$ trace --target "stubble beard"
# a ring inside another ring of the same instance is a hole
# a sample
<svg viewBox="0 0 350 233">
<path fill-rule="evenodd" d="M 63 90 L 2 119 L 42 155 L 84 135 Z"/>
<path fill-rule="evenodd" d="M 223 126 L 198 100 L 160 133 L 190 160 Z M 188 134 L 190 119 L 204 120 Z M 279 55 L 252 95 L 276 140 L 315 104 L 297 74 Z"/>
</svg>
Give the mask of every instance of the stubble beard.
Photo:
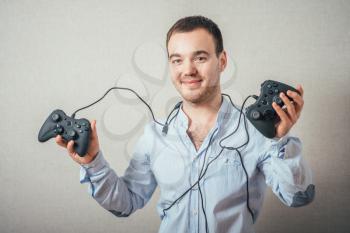
<svg viewBox="0 0 350 233">
<path fill-rule="evenodd" d="M 207 88 L 203 90 L 202 90 L 197 94 L 195 96 L 182 94 L 180 91 L 180 93 L 183 99 L 188 102 L 194 104 L 200 104 L 205 103 L 209 101 L 213 98 L 215 98 L 215 96 L 219 91 L 220 93 L 220 85 L 218 82 L 218 84 L 210 86 Z M 196 91 L 195 89 L 194 91 Z"/>
</svg>

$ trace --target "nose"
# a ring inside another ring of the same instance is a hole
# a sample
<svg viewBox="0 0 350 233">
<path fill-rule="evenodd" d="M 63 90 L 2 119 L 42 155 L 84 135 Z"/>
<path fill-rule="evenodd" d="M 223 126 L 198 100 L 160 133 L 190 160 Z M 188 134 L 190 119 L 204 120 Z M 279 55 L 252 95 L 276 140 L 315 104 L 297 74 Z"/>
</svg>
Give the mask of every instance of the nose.
<svg viewBox="0 0 350 233">
<path fill-rule="evenodd" d="M 186 59 L 183 64 L 183 74 L 186 76 L 195 76 L 197 73 L 197 69 L 195 65 L 192 60 Z"/>
</svg>

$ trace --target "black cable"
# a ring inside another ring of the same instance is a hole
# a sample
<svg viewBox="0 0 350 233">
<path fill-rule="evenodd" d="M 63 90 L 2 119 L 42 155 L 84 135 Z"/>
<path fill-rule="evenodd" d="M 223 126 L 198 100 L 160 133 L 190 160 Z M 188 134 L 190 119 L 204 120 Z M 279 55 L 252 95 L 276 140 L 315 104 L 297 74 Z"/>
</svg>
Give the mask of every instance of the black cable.
<svg viewBox="0 0 350 233">
<path fill-rule="evenodd" d="M 174 120 L 174 117 L 176 117 L 180 109 L 180 107 L 182 103 L 182 101 L 179 101 L 174 107 L 173 109 L 168 116 L 166 120 L 166 124 L 170 124 L 173 118 Z M 169 119 L 171 115 L 176 109 L 178 109 L 177 113 L 173 116 L 169 123 L 168 122 Z"/>
<path fill-rule="evenodd" d="M 247 193 L 247 207 L 254 221 L 254 216 L 253 212 L 250 207 L 249 200 L 249 179 L 248 174 L 244 165 L 243 160 L 241 154 L 239 150 L 241 148 L 249 143 L 249 135 L 246 123 L 246 117 L 243 113 L 243 109 L 247 100 L 251 97 L 256 98 L 256 95 L 249 95 L 244 101 L 241 107 L 237 126 L 235 130 L 231 133 L 219 141 L 219 146 L 223 149 L 208 163 L 202 175 L 203 170 L 206 160 L 206 156 L 209 146 L 211 146 L 213 137 L 217 129 L 213 133 L 211 136 L 205 151 L 203 164 L 200 173 L 196 182 L 174 201 L 173 201 L 171 205 L 163 210 L 164 217 L 165 215 L 165 211 L 169 210 L 176 202 L 182 199 L 192 188 L 198 184 L 199 194 L 200 192 L 202 209 L 205 219 L 206 233 L 208 233 L 208 227 L 207 216 L 204 207 L 204 201 L 201 188 L 200 187 L 200 181 L 206 173 L 210 164 L 216 160 L 220 156 L 224 149 L 234 150 L 238 153 L 244 171 L 247 179 L 246 185 Z M 168 116 L 166 120 L 165 124 L 158 122 L 155 118 L 152 110 L 150 106 L 133 90 L 129 88 L 119 87 L 112 87 L 100 98 L 96 101 L 90 104 L 75 111 L 70 117 L 75 118 L 76 113 L 84 109 L 88 108 L 102 100 L 110 91 L 115 89 L 126 90 L 133 92 L 148 108 L 150 111 L 154 122 L 162 126 L 163 126 L 163 133 L 167 134 L 168 126 L 172 121 L 178 115 L 182 101 L 178 102 Z M 244 125 L 247 136 L 247 141 L 238 147 L 224 147 L 221 143 L 229 137 L 233 135 L 238 130 L 240 123 L 241 118 L 242 114 L 244 117 Z M 226 94 L 221 94 L 228 97 L 230 101 L 232 106 L 238 110 L 238 108 L 234 105 L 230 96 Z M 169 118 L 176 109 L 178 109 L 175 115 L 170 119 L 169 124 L 168 122 Z"/>
<path fill-rule="evenodd" d="M 246 176 L 247 182 L 246 181 L 247 199 L 247 208 L 251 215 L 253 220 L 255 219 L 254 214 L 251 208 L 250 209 L 249 198 L 249 179 L 248 174 L 243 162 L 239 149 L 243 147 L 249 143 L 249 135 L 246 122 L 246 117 L 243 113 L 243 109 L 245 105 L 247 100 L 251 97 L 255 98 L 255 96 L 251 95 L 244 100 L 244 101 L 241 107 L 241 109 L 239 109 L 240 113 L 237 126 L 236 127 L 233 132 L 228 135 L 220 140 L 218 145 L 222 148 L 218 155 L 217 155 L 209 162 L 208 163 L 202 175 L 202 171 L 205 164 L 205 157 L 204 155 L 204 160 L 200 174 L 200 175 L 197 181 L 181 195 L 168 207 L 164 209 L 163 208 L 163 213 L 165 216 L 165 211 L 168 211 L 175 203 L 183 198 L 194 186 L 198 184 L 198 187 L 200 191 L 202 204 L 202 209 L 205 219 L 206 228 L 206 232 L 208 232 L 208 225 L 205 211 L 203 206 L 204 206 L 203 200 L 202 193 L 200 189 L 200 180 L 203 178 L 207 171 L 211 163 L 213 162 L 220 156 L 224 149 L 233 150 L 237 151 L 239 155 L 244 172 Z M 226 140 L 227 138 L 231 136 L 238 130 L 240 123 L 242 115 L 244 116 L 244 125 L 247 137 L 246 142 L 239 146 L 235 148 L 236 147 L 226 147 L 221 145 L 222 141 Z M 238 109 L 233 103 L 229 95 L 225 94 L 221 94 L 228 97 L 230 101 L 232 106 L 237 109 Z M 213 136 L 216 132 L 214 131 L 206 149 L 205 156 L 208 149 L 211 144 L 211 140 Z"/>
<path fill-rule="evenodd" d="M 153 112 L 150 106 L 133 90 L 129 88 L 121 87 L 112 87 L 100 98 L 96 101 L 88 105 L 77 110 L 73 113 L 71 117 L 74 118 L 75 118 L 76 113 L 84 109 L 88 108 L 102 100 L 110 91 L 116 89 L 127 90 L 132 92 L 147 106 L 151 113 L 153 120 L 153 121 L 162 126 L 164 126 L 165 125 L 161 123 L 156 120 L 154 116 Z"/>
<path fill-rule="evenodd" d="M 232 147 L 226 147 L 222 145 L 222 141 L 226 140 L 226 139 L 234 134 L 238 130 L 240 123 L 242 114 L 244 117 L 244 119 L 246 119 L 244 114 L 243 113 L 243 109 L 245 105 L 247 100 L 251 97 L 255 97 L 253 95 L 249 95 L 244 101 L 241 107 L 240 112 L 240 113 L 237 126 L 235 130 L 230 134 L 223 138 L 222 139 L 219 143 L 220 147 L 231 150 L 235 149 Z M 249 141 L 249 134 L 247 130 L 246 129 L 246 133 L 248 138 L 247 142 L 242 145 L 239 147 L 236 148 L 240 148 L 246 145 Z M 232 100 L 229 95 L 225 94 L 222 94 L 228 97 L 232 105 L 233 107 L 234 105 L 232 101 Z"/>
<path fill-rule="evenodd" d="M 206 233 L 208 233 L 208 227 L 207 216 L 204 207 L 204 201 L 202 193 L 200 186 L 200 178 L 202 174 L 203 169 L 205 164 L 206 159 L 206 155 L 209 147 L 211 145 L 214 134 L 216 133 L 218 129 L 216 129 L 211 136 L 209 140 L 208 145 L 206 148 L 203 161 L 202 167 L 198 177 L 197 183 L 198 181 L 198 188 L 200 193 L 201 201 L 202 210 L 205 218 L 205 225 Z"/>
<path fill-rule="evenodd" d="M 234 132 L 238 129 L 242 113 L 244 117 L 244 126 L 247 138 L 247 141 L 243 144 L 240 146 L 235 148 L 231 147 L 225 147 L 221 145 L 222 141 L 226 140 L 228 137 L 233 135 L 233 133 L 221 139 L 219 143 L 221 147 L 230 150 L 235 150 L 238 154 L 239 155 L 242 166 L 243 169 L 246 176 L 246 181 L 247 203 L 247 208 L 250 213 L 252 217 L 253 222 L 255 221 L 255 217 L 253 212 L 250 206 L 249 197 L 249 177 L 246 169 L 243 162 L 243 159 L 239 150 L 242 146 L 243 147 L 248 144 L 250 139 L 247 127 L 247 123 L 245 114 L 243 114 L 243 108 L 246 102 L 250 97 L 254 98 L 257 96 L 253 95 L 249 95 L 244 101 L 240 110 L 239 122 Z M 234 105 L 230 97 L 229 97 L 231 104 Z"/>
<path fill-rule="evenodd" d="M 162 132 L 165 136 L 166 135 L 168 131 L 168 126 L 174 118 L 178 115 L 182 102 L 181 100 L 180 102 L 179 102 L 175 105 L 173 109 L 168 116 L 162 130 Z M 173 116 L 169 122 L 168 124 L 168 121 L 169 119 L 172 114 L 177 108 L 178 110 L 174 116 Z"/>
<path fill-rule="evenodd" d="M 244 165 L 242 157 L 240 152 L 239 149 L 244 146 L 248 144 L 250 139 L 249 140 L 249 135 L 246 122 L 246 117 L 243 113 L 243 109 L 247 100 L 251 97 L 255 98 L 253 97 L 255 96 L 248 96 L 243 103 L 243 104 L 240 110 L 240 114 L 238 123 L 236 128 L 232 133 L 225 137 L 220 140 L 219 144 L 223 151 L 224 149 L 233 150 L 237 151 L 238 155 L 239 155 L 242 166 L 247 180 L 246 184 L 247 200 L 247 208 L 251 215 L 253 220 L 255 219 L 254 214 L 250 206 L 249 199 L 249 179 L 247 171 Z M 240 122 L 242 114 L 243 114 L 244 118 L 244 125 L 247 137 L 247 139 L 245 143 L 244 143 L 240 146 L 235 148 L 233 147 L 226 147 L 221 145 L 222 141 L 226 140 L 226 139 L 234 134 L 238 129 Z M 204 173 L 201 178 L 204 176 L 210 164 L 218 158 L 222 151 L 221 151 L 218 156 L 216 156 L 213 160 L 209 162 L 207 167 Z M 223 94 L 226 96 L 228 96 L 232 105 L 233 107 L 234 105 L 229 95 Z"/>
<path fill-rule="evenodd" d="M 208 233 L 209 233 L 208 226 L 207 216 L 204 208 L 204 202 L 202 193 L 199 182 L 198 184 L 198 188 L 200 193 L 201 201 L 202 211 L 204 215 L 205 221 L 205 232 Z"/>
<path fill-rule="evenodd" d="M 183 197 L 198 184 L 200 180 L 201 180 L 203 176 L 200 176 L 200 179 L 199 179 L 193 184 L 184 192 L 175 200 L 174 200 L 171 205 L 164 209 L 163 210 L 163 215 L 165 215 L 165 211 L 167 211 L 178 201 L 182 199 L 182 197 Z M 209 143 L 206 149 L 207 152 L 208 147 L 209 149 L 210 144 Z M 223 150 L 223 148 L 221 151 L 217 157 L 220 155 Z M 207 165 L 206 170 L 208 167 Z M 212 137 L 214 134 L 213 132 L 213 134 Z M 204 163 L 203 164 L 204 166 Z"/>
<path fill-rule="evenodd" d="M 168 124 L 170 125 L 170 124 L 177 115 L 178 115 L 180 108 L 178 108 L 178 110 L 176 114 L 171 118 Z"/>
<path fill-rule="evenodd" d="M 249 197 L 250 199 L 249 192 L 249 179 L 248 174 L 243 162 L 242 156 L 239 150 L 236 150 L 239 155 L 241 163 L 247 179 L 246 185 L 247 199 L 247 208 L 251 215 L 253 222 L 255 222 L 255 217 L 253 211 L 250 206 Z"/>
</svg>

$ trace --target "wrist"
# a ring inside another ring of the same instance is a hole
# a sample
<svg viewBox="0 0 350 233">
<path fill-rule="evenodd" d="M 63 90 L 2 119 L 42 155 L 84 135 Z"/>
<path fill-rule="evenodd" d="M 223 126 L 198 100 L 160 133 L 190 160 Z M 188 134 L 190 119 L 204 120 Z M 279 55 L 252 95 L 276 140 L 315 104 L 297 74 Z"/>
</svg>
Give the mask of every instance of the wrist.
<svg viewBox="0 0 350 233">
<path fill-rule="evenodd" d="M 97 152 L 89 153 L 79 161 L 81 165 L 87 165 L 91 163 L 95 160 L 99 153 L 99 150 L 95 151 Z"/>
<path fill-rule="evenodd" d="M 102 151 L 99 151 L 93 160 L 89 163 L 85 164 L 81 164 L 81 168 L 82 167 L 89 170 L 89 171 L 94 172 L 98 171 L 104 167 L 109 165 L 108 164 L 107 161 L 103 158 L 103 154 Z"/>
</svg>

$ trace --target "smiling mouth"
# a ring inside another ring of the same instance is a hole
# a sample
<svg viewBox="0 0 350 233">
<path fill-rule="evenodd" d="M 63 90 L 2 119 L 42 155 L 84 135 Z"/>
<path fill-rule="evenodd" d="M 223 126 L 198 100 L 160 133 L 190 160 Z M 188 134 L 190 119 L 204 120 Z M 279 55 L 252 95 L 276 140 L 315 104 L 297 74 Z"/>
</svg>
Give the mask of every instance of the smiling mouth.
<svg viewBox="0 0 350 233">
<path fill-rule="evenodd" d="M 194 85 L 198 84 L 202 82 L 202 80 L 185 80 L 187 81 L 182 81 L 182 84 L 189 85 Z"/>
</svg>

